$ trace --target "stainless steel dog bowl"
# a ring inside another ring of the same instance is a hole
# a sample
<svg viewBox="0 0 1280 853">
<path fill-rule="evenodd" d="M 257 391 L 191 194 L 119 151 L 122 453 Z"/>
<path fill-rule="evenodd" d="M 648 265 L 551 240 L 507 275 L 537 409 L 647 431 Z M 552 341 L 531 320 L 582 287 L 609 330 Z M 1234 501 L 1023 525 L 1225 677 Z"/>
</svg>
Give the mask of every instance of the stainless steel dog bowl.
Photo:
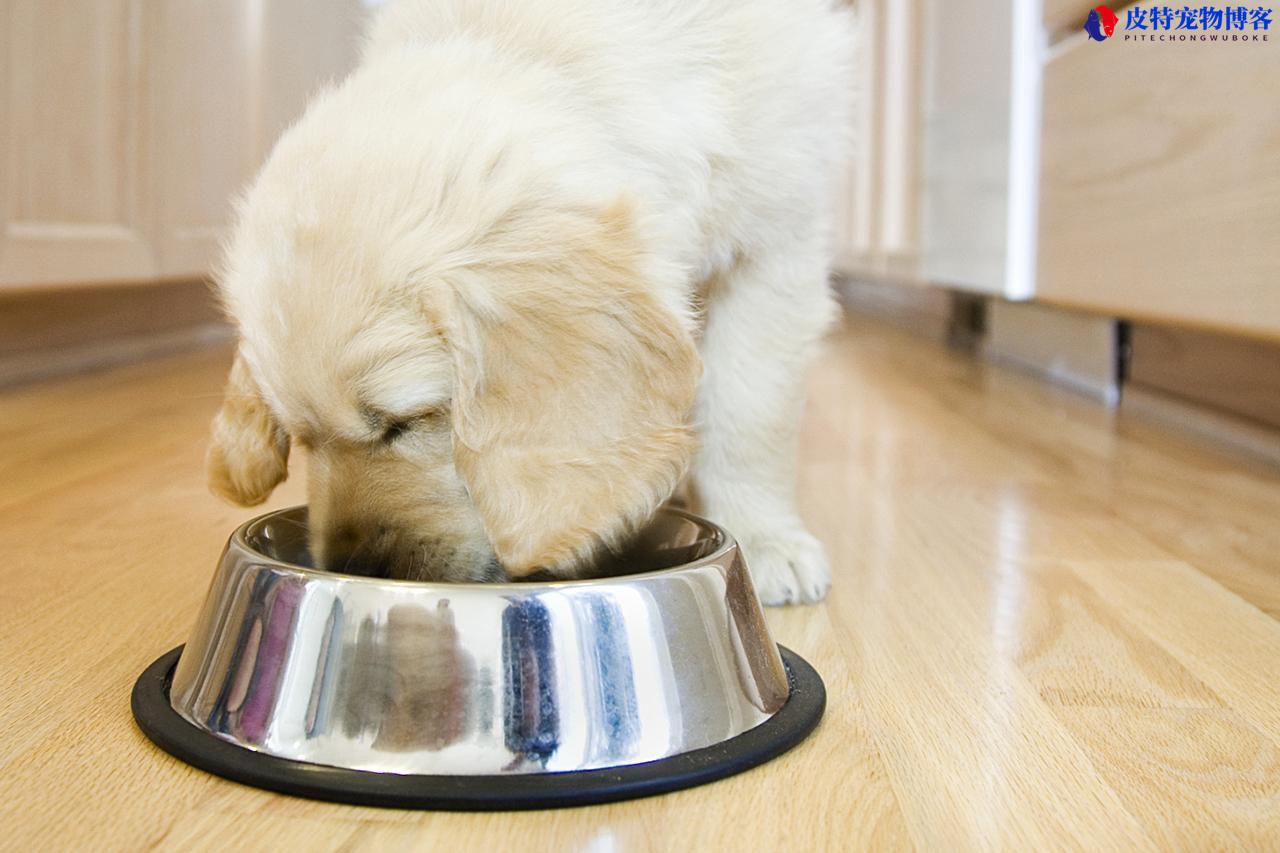
<svg viewBox="0 0 1280 853">
<path fill-rule="evenodd" d="M 825 699 L 821 680 L 802 660 L 772 643 L 745 564 L 732 537 L 706 520 L 675 510 L 662 510 L 609 577 L 585 581 L 490 584 L 433 584 L 338 574 L 309 568 L 305 507 L 260 516 L 233 532 L 189 642 L 155 662 L 134 687 L 134 713 L 141 727 L 162 748 L 198 766 L 233 779 L 292 793 L 371 804 L 427 807 L 508 808 L 577 804 L 655 793 L 707 781 L 756 765 L 797 743 L 818 722 Z"/>
</svg>

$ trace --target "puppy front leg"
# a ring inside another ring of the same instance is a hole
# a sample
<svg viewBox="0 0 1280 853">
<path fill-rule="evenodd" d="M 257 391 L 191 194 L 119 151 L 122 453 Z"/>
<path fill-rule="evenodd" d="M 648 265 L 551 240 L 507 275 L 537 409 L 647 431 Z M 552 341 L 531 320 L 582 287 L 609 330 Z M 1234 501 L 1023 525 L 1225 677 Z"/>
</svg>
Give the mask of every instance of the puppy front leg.
<svg viewBox="0 0 1280 853">
<path fill-rule="evenodd" d="M 708 294 L 707 322 L 702 344 L 705 372 L 697 404 L 700 444 L 692 469 L 693 489 L 700 509 L 738 539 L 762 601 L 767 604 L 821 601 L 830 586 L 830 575 L 825 551 L 800 520 L 795 503 L 797 433 L 804 400 L 804 376 L 813 353 L 834 312 L 823 253 L 817 250 L 742 262 L 715 280 Z"/>
</svg>

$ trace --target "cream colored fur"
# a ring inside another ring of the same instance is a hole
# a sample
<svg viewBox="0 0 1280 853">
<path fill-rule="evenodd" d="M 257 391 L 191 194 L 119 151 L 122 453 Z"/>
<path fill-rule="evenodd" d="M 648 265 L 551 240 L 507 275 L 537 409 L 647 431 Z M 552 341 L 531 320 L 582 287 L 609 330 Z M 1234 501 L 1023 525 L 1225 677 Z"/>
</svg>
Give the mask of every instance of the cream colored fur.
<svg viewBox="0 0 1280 853">
<path fill-rule="evenodd" d="M 226 305 L 240 327 L 241 345 L 208 460 L 213 489 L 239 503 L 260 502 L 285 473 L 289 436 L 309 450 L 313 547 L 321 562 L 342 570 L 388 561 L 404 577 L 455 579 L 578 573 L 600 547 L 618 545 L 666 499 L 687 472 L 701 509 L 740 538 L 762 598 L 769 603 L 817 600 L 830 583 L 822 548 L 800 523 L 793 501 L 795 444 L 805 366 L 832 312 L 827 287 L 828 200 L 846 124 L 850 22 L 819 0 L 398 0 L 375 15 L 360 66 L 345 82 L 316 96 L 301 120 L 283 136 L 242 202 L 220 282 Z"/>
</svg>

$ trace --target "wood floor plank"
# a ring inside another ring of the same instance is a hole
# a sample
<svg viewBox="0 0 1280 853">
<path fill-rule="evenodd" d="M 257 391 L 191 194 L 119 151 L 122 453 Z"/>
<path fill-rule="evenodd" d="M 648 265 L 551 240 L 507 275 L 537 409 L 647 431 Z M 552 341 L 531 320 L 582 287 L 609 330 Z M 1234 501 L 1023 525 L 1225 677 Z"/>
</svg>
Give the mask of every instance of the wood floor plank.
<svg viewBox="0 0 1280 853">
<path fill-rule="evenodd" d="M 1018 651 L 1018 664 L 1062 724 L 1074 734 L 1104 778 L 1133 814 L 1140 818 L 1161 849 L 1179 849 L 1190 837 L 1208 849 L 1261 848 L 1280 834 L 1280 749 L 1210 684 L 1142 630 L 1123 604 L 1084 582 L 1068 564 L 1035 567 L 1034 577 L 1043 594 L 1027 609 Z M 1109 572 L 1139 573 L 1142 567 L 1124 563 L 1107 563 Z"/>
<path fill-rule="evenodd" d="M 544 813 L 448 814 L 357 808 L 278 796 L 210 777 L 160 753 L 135 729 L 127 709 L 131 681 L 146 664 L 186 636 L 227 532 L 255 512 L 226 507 L 207 494 L 202 479 L 203 446 L 230 354 L 223 349 L 0 393 L 0 756 L 0 848 L 343 850 L 428 847 L 605 850 L 1187 849 L 1280 848 L 1280 474 L 1112 414 L 1096 404 L 855 318 L 833 337 L 813 375 L 803 438 L 799 495 L 804 515 L 831 555 L 836 586 L 824 605 L 768 612 L 775 638 L 805 655 L 825 677 L 831 699 L 824 723 L 804 745 L 766 767 L 702 788 L 636 802 Z M 270 507 L 304 499 L 305 459 L 300 458 Z"/>
<path fill-rule="evenodd" d="M 1141 562 L 1117 565 L 1086 562 L 1073 565 L 1074 571 L 1116 607 L 1124 610 L 1126 617 L 1195 673 L 1229 705 L 1275 744 L 1280 745 L 1280 623 L 1193 567 L 1179 562 Z"/>
<path fill-rule="evenodd" d="M 834 594 L 839 623 L 847 627 L 846 653 L 859 659 L 860 682 L 874 725 L 873 731 L 920 849 L 946 849 L 982 837 L 997 847 L 1029 849 L 1052 846 L 1063 838 L 1090 838 L 1102 848 L 1152 849 L 1149 837 L 1112 788 L 1101 781 L 1087 753 L 1054 715 L 1017 665 L 1016 647 L 1032 580 L 1016 565 L 1004 575 L 985 572 L 986 557 L 952 550 L 912 549 L 912 537 L 899 535 L 867 566 L 866 583 L 841 586 Z"/>
</svg>

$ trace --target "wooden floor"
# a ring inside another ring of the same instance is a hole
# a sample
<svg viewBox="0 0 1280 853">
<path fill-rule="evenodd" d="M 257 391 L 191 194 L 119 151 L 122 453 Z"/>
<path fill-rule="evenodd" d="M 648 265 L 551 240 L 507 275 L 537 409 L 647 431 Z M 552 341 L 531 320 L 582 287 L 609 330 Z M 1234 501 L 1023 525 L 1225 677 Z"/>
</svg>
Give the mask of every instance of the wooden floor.
<svg viewBox="0 0 1280 853">
<path fill-rule="evenodd" d="M 281 849 L 684 850 L 1051 848 L 1110 849 L 1280 848 L 1280 476 L 1114 415 L 1089 402 L 858 320 L 834 338 L 812 382 L 801 489 L 807 517 L 832 554 L 837 582 L 825 605 L 769 611 L 776 638 L 807 656 L 826 677 L 831 704 L 820 730 L 796 751 L 765 767 L 708 787 L 633 803 L 546 813 L 468 815 L 400 812 L 321 804 L 259 792 L 191 770 L 152 747 L 133 726 L 127 705 L 132 680 L 150 661 L 185 638 L 225 535 L 248 512 L 229 509 L 207 495 L 200 475 L 205 426 L 216 405 L 227 353 L 195 354 L 0 396 L 0 793 L 0 847 L 16 849 Z M 272 504 L 299 502 L 304 486 L 296 475 Z"/>
</svg>

